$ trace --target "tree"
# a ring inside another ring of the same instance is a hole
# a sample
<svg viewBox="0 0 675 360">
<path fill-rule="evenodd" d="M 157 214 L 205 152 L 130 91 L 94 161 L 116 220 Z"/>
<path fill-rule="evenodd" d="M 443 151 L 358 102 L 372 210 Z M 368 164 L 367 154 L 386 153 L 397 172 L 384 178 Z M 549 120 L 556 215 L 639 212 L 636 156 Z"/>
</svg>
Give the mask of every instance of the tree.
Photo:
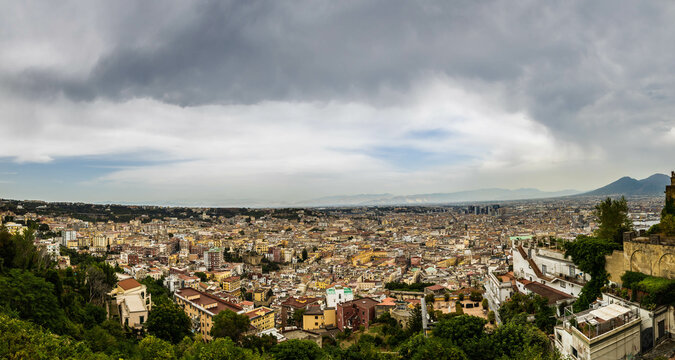
<svg viewBox="0 0 675 360">
<path fill-rule="evenodd" d="M 294 339 L 292 340 L 288 340 L 276 345 L 271 351 L 275 359 L 280 360 L 313 360 L 322 359 L 324 355 L 323 351 L 315 342 L 308 340 L 298 340 Z"/>
<path fill-rule="evenodd" d="M 425 300 L 427 304 L 433 304 L 435 302 L 435 298 L 434 294 L 428 294 L 425 296 Z"/>
<path fill-rule="evenodd" d="M 171 344 L 161 339 L 155 337 L 151 335 L 148 335 L 140 342 L 138 348 L 142 360 L 148 360 L 174 359 L 175 357 Z"/>
<path fill-rule="evenodd" d="M 459 315 L 446 320 L 446 318 L 437 323 L 433 330 L 433 335 L 436 337 L 442 338 L 458 344 L 473 339 L 477 339 L 483 336 L 486 320 L 478 317 L 467 315 Z"/>
<path fill-rule="evenodd" d="M 482 307 L 484 310 L 488 310 L 489 306 L 488 300 L 485 298 L 484 297 L 481 303 Z"/>
<path fill-rule="evenodd" d="M 513 321 L 499 326 L 491 337 L 489 346 L 495 353 L 495 357 L 499 358 L 518 359 L 554 359 L 558 358 L 557 354 L 551 348 L 550 343 L 546 335 L 538 329 L 526 323 Z"/>
<path fill-rule="evenodd" d="M 430 338 L 426 337 L 422 334 L 418 334 L 413 336 L 403 343 L 399 349 L 399 354 L 403 359 L 420 360 L 430 359 L 445 360 L 463 360 L 467 358 L 463 351 L 458 347 L 450 343 L 439 338 Z"/>
<path fill-rule="evenodd" d="M 257 351 L 261 353 L 266 353 L 270 351 L 277 343 L 277 338 L 272 335 L 264 335 L 260 336 L 254 335 L 250 335 L 242 338 L 242 346 L 245 348 Z"/>
<path fill-rule="evenodd" d="M 212 341 L 207 343 L 197 340 L 189 346 L 183 354 L 183 359 L 216 360 L 257 360 L 262 358 L 250 350 L 239 347 L 229 338 L 217 338 Z"/>
<path fill-rule="evenodd" d="M 72 325 L 66 317 L 54 292 L 54 286 L 50 283 L 30 272 L 18 269 L 13 269 L 5 276 L 0 276 L 0 309 L 10 310 L 15 313 L 22 319 L 30 320 L 37 324 L 42 325 L 55 332 L 64 334 Z"/>
<path fill-rule="evenodd" d="M 422 331 L 422 314 L 420 305 L 416 305 L 411 311 L 411 315 L 408 321 L 406 331 L 410 334 L 414 334 Z"/>
<path fill-rule="evenodd" d="M 632 223 L 628 217 L 628 210 L 627 203 L 624 197 L 618 200 L 614 200 L 608 197 L 607 199 L 596 205 L 594 214 L 597 218 L 600 226 L 596 232 L 596 236 L 601 239 L 606 239 L 611 240 L 618 244 L 623 244 L 623 232 L 632 230 Z"/>
<path fill-rule="evenodd" d="M 659 230 L 668 236 L 675 236 L 675 215 L 666 213 L 662 215 L 660 224 L 659 225 Z"/>
<path fill-rule="evenodd" d="M 164 302 L 154 306 L 148 317 L 148 319 L 145 325 L 149 333 L 159 338 L 170 342 L 176 344 L 181 341 L 184 337 L 192 335 L 191 328 L 191 320 L 180 307 L 171 302 Z"/>
<path fill-rule="evenodd" d="M 477 302 L 482 300 L 482 294 L 478 291 L 474 290 L 473 292 L 472 290 L 469 297 L 471 301 Z"/>
<path fill-rule="evenodd" d="M 87 359 L 93 358 L 93 353 L 84 342 L 78 342 L 67 336 L 57 336 L 30 322 L 20 320 L 0 313 L 0 354 L 0 358 L 5 359 Z"/>
<path fill-rule="evenodd" d="M 579 269 L 591 276 L 591 280 L 584 285 L 578 299 L 574 302 L 574 311 L 577 312 L 584 310 L 601 294 L 601 289 L 608 281 L 609 276 L 605 269 L 605 265 L 606 261 L 605 256 L 611 254 L 614 249 L 618 248 L 617 244 L 611 240 L 583 236 L 579 236 L 575 241 L 565 243 L 565 256 L 570 256 Z"/>
<path fill-rule="evenodd" d="M 206 282 L 208 279 L 207 275 L 203 272 L 196 272 L 193 274 L 199 278 L 201 282 Z"/>
<path fill-rule="evenodd" d="M 306 249 L 303 249 L 302 252 L 302 261 L 304 262 L 308 257 L 308 253 Z"/>
<path fill-rule="evenodd" d="M 211 330 L 211 335 L 215 338 L 223 338 L 228 337 L 235 342 L 239 342 L 242 336 L 248 329 L 250 325 L 250 319 L 245 315 L 241 315 L 229 310 L 224 310 L 213 317 L 213 326 Z"/>
<path fill-rule="evenodd" d="M 95 302 L 99 304 L 103 304 L 105 296 L 111 289 L 112 287 L 109 283 L 105 272 L 99 267 L 95 265 L 92 265 L 87 268 L 86 272 L 87 282 L 87 286 L 89 290 L 89 302 Z"/>
<path fill-rule="evenodd" d="M 490 310 L 488 313 L 488 321 L 490 324 L 494 324 L 496 319 L 496 316 L 494 311 Z"/>
<path fill-rule="evenodd" d="M 306 309 L 302 308 L 301 309 L 297 309 L 293 312 L 292 319 L 296 326 L 301 327 L 302 327 L 303 322 L 303 318 L 304 314 L 306 311 Z"/>
<path fill-rule="evenodd" d="M 465 297 L 463 293 L 459 293 L 458 295 L 458 299 L 459 301 L 463 301 Z"/>
<path fill-rule="evenodd" d="M 535 315 L 535 324 L 538 328 L 546 333 L 552 333 L 555 322 L 554 308 L 548 305 L 548 300 L 545 298 L 536 294 L 530 294 L 526 295 L 517 293 L 512 296 L 510 300 L 504 303 L 499 309 L 500 319 L 505 323 L 509 322 L 520 314 L 531 315 Z"/>
</svg>

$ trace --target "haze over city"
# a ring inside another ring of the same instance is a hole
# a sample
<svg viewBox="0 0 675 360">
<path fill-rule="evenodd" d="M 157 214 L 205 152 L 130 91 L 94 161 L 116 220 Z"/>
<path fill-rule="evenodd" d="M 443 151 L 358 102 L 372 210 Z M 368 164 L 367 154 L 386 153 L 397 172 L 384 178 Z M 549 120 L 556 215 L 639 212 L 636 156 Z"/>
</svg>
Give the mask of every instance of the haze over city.
<svg viewBox="0 0 675 360">
<path fill-rule="evenodd" d="M 0 182 L 3 198 L 63 201 L 232 205 L 289 203 L 327 196 L 388 193 L 400 195 L 452 192 L 485 188 L 536 188 L 543 191 L 592 190 L 626 175 L 639 179 L 667 171 L 675 151 L 673 18 L 675 7 L 671 2 L 543 2 L 436 2 L 378 1 L 348 2 L 322 1 L 263 2 L 41 2 L 5 2 L 0 7 Z"/>
</svg>

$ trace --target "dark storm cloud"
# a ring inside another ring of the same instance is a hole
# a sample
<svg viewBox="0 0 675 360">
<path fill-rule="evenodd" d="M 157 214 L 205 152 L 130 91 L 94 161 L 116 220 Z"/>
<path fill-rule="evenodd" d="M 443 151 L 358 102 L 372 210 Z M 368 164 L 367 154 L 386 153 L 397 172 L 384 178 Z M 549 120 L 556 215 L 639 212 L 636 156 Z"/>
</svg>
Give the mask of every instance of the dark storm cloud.
<svg viewBox="0 0 675 360">
<path fill-rule="evenodd" d="M 321 100 L 338 98 L 372 96 L 384 88 L 403 91 L 421 76 L 440 73 L 453 77 L 502 84 L 533 108 L 534 113 L 545 116 L 577 111 L 611 90 L 611 82 L 603 77 L 616 75 L 603 68 L 609 60 L 624 70 L 634 46 L 655 50 L 664 48 L 657 38 L 637 40 L 630 32 L 664 32 L 673 27 L 658 9 L 623 9 L 610 2 L 582 7 L 569 2 L 558 3 L 446 1 L 432 2 L 386 1 L 352 2 L 319 1 L 293 2 L 242 1 L 237 2 L 199 2 L 180 23 L 159 25 L 151 36 L 149 27 L 132 26 L 135 22 L 154 21 L 151 14 L 157 7 L 144 7 L 115 24 L 123 34 L 99 60 L 85 79 L 75 79 L 37 69 L 24 72 L 15 82 L 23 88 L 46 93 L 62 91 L 75 98 L 91 99 L 97 97 L 124 98 L 148 96 L 181 105 L 251 102 L 266 100 Z M 127 26 L 135 27 L 147 40 L 139 45 L 126 30 Z M 634 18 L 636 10 L 646 16 Z M 599 48 L 598 41 L 608 48 Z M 643 8 L 651 5 L 633 4 Z"/>
<path fill-rule="evenodd" d="M 16 90 L 45 95 L 64 93 L 75 99 L 152 97 L 166 102 L 184 105 L 251 103 L 268 100 L 311 101 L 315 100 L 356 99 L 377 102 L 390 95 L 403 93 L 418 79 L 440 74 L 473 84 L 493 85 L 502 88 L 505 103 L 515 109 L 524 108 L 538 121 L 569 136 L 576 136 L 575 129 L 596 130 L 595 124 L 579 117 L 579 111 L 594 106 L 628 106 L 637 109 L 672 100 L 672 67 L 675 59 L 671 48 L 675 38 L 672 3 L 560 2 L 512 2 L 460 1 L 448 2 L 370 1 L 366 2 L 306 1 L 282 2 L 254 1 L 198 2 L 184 14 L 162 14 L 159 4 L 142 6 L 134 11 L 113 11 L 126 17 L 115 20 L 111 48 L 103 54 L 85 78 L 76 78 L 42 69 L 29 69 L 7 80 Z M 158 21 L 152 13 L 175 17 L 175 21 Z M 634 99 L 626 105 L 625 96 Z M 135 37 L 146 39 L 140 44 Z"/>
</svg>

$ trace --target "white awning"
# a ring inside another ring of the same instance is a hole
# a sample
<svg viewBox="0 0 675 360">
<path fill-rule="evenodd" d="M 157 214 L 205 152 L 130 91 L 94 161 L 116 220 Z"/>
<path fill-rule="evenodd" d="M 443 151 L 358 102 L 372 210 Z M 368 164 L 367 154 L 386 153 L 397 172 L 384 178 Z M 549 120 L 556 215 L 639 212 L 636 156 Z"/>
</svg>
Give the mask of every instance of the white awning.
<svg viewBox="0 0 675 360">
<path fill-rule="evenodd" d="M 631 310 L 618 304 L 610 304 L 610 305 L 591 311 L 590 314 L 595 317 L 599 318 L 605 321 L 624 315 L 630 312 Z"/>
</svg>

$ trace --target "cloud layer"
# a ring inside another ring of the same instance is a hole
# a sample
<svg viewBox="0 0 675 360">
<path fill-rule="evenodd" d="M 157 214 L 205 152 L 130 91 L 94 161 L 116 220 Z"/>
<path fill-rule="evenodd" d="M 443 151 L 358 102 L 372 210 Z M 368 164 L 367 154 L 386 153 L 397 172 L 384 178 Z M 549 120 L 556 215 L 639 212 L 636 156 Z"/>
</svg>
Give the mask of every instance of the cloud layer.
<svg viewBox="0 0 675 360">
<path fill-rule="evenodd" d="M 375 192 L 412 193 L 453 191 L 481 187 L 591 188 L 623 175 L 644 176 L 669 170 L 675 150 L 675 83 L 673 42 L 675 7 L 671 3 L 491 2 L 318 1 L 272 2 L 255 1 L 205 2 L 22 3 L 0 5 L 0 143 L 0 166 L 19 175 L 0 175 L 6 190 L 2 197 L 41 197 L 50 200 L 119 201 L 191 201 L 225 205 L 245 199 L 278 202 L 330 195 Z M 92 173 L 77 166 L 64 186 L 36 180 L 38 169 L 27 182 L 21 168 L 78 163 L 106 169 Z"/>
</svg>

